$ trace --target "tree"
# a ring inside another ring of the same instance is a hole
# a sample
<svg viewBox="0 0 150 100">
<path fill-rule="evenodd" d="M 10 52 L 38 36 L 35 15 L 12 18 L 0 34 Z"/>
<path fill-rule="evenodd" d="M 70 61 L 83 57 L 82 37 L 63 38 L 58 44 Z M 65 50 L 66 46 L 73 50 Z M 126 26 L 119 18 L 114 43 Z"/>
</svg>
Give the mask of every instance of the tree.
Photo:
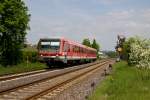
<svg viewBox="0 0 150 100">
<path fill-rule="evenodd" d="M 91 47 L 91 44 L 89 39 L 87 38 L 85 38 L 82 43 L 83 45 L 87 45 L 85 46 Z"/>
<path fill-rule="evenodd" d="M 130 38 L 126 40 L 123 44 L 123 49 L 122 53 L 126 61 L 127 59 L 128 63 L 129 64 L 130 64 L 129 57 L 129 53 L 131 53 L 131 49 L 130 51 L 131 47 L 131 44 L 134 43 L 135 43 L 135 38 L 134 37 L 130 37 Z"/>
<path fill-rule="evenodd" d="M 100 47 L 98 43 L 97 43 L 95 39 L 93 39 L 93 43 L 92 41 L 91 47 L 97 50 L 97 58 L 99 58 L 99 53 L 98 53 L 100 49 Z"/>
<path fill-rule="evenodd" d="M 105 51 L 105 54 L 111 58 L 116 58 L 117 57 L 117 53 L 114 51 Z"/>
<path fill-rule="evenodd" d="M 24 39 L 27 33 L 26 32 L 27 29 L 29 29 L 29 23 L 28 25 L 30 15 L 29 15 L 27 11 L 28 11 L 27 7 L 26 7 L 24 2 L 21 0 L 0 0 L 0 49 L 2 64 L 7 65 L 11 65 L 19 63 L 21 58 L 21 53 L 22 55 L 21 49 L 23 45 Z"/>
<path fill-rule="evenodd" d="M 146 39 L 137 38 L 133 38 L 135 39 L 135 42 L 132 42 L 130 46 L 129 61 L 132 63 L 130 64 L 134 64 L 138 67 L 146 68 L 150 68 L 150 40 Z"/>
<path fill-rule="evenodd" d="M 95 39 L 94 38 L 91 46 L 91 47 L 97 50 L 97 53 L 99 51 L 100 47 L 98 43 L 97 43 Z"/>
<path fill-rule="evenodd" d="M 131 37 L 133 38 L 129 38 L 124 44 L 124 55 L 128 56 L 127 57 L 128 64 L 134 64 L 138 67 L 145 67 L 149 68 L 148 67 L 150 68 L 150 40 L 148 39 L 143 39 L 139 37 Z"/>
</svg>

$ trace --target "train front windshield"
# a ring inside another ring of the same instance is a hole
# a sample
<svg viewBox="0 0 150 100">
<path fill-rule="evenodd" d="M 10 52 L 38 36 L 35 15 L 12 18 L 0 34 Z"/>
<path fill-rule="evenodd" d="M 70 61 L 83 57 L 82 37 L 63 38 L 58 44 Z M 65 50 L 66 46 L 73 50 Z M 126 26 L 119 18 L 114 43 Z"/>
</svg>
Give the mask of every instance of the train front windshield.
<svg viewBox="0 0 150 100">
<path fill-rule="evenodd" d="M 60 41 L 58 40 L 54 40 L 44 41 L 44 40 L 40 42 L 40 50 L 48 51 L 53 52 L 58 52 L 60 47 Z"/>
</svg>

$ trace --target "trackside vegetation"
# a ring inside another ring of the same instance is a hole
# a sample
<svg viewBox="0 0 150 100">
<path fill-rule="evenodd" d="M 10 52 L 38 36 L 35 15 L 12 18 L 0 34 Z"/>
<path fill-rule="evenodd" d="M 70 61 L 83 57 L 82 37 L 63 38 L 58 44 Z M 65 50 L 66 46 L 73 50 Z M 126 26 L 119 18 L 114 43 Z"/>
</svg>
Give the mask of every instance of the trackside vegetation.
<svg viewBox="0 0 150 100">
<path fill-rule="evenodd" d="M 22 61 L 22 62 L 16 65 L 9 65 L 5 66 L 1 64 L 0 65 L 0 76 L 4 75 L 13 74 L 19 73 L 32 71 L 39 70 L 47 68 L 48 67 L 44 64 L 46 63 L 40 63 L 38 60 L 38 54 L 37 50 L 32 48 L 33 49 L 25 48 L 23 49 L 22 50 L 22 56 L 23 54 L 22 58 L 19 59 Z"/>
<path fill-rule="evenodd" d="M 144 68 L 150 68 L 150 39 L 145 39 L 135 36 L 137 37 L 133 37 L 129 38 L 126 42 L 125 40 L 124 47 L 124 53 L 123 53 L 127 58 L 128 63 L 129 65 L 133 65 L 133 64 L 137 66 L 135 67 Z"/>
<path fill-rule="evenodd" d="M 150 98 L 150 69 L 141 69 L 134 66 L 129 66 L 124 60 L 113 65 L 113 70 L 111 75 L 107 76 L 105 80 L 100 84 L 98 85 L 96 89 L 93 93 L 89 98 L 89 100 L 149 100 Z"/>
<path fill-rule="evenodd" d="M 93 48 L 97 50 L 97 58 L 100 58 L 98 53 L 100 50 L 100 46 L 97 42 L 96 39 L 92 39 L 94 40 L 92 41 L 91 42 L 89 38 L 85 38 L 84 40 L 83 38 L 82 44 L 89 47 Z"/>
<path fill-rule="evenodd" d="M 92 43 L 89 38 L 85 38 L 84 40 L 83 38 L 82 44 L 95 49 L 97 50 L 97 53 L 100 49 L 100 45 L 97 43 L 96 39 L 93 39 Z"/>
<path fill-rule="evenodd" d="M 0 0 L 0 56 L 1 64 L 5 66 L 10 65 L 16 65 L 20 63 L 21 63 L 22 52 L 21 50 L 23 46 L 26 34 L 27 34 L 27 30 L 29 29 L 29 23 L 28 23 L 30 19 L 30 14 L 28 14 L 28 9 L 25 4 L 23 0 Z"/>
<path fill-rule="evenodd" d="M 25 62 L 15 65 L 11 66 L 13 65 L 9 66 L 5 67 L 5 66 L 0 65 L 0 76 L 13 74 L 25 72 L 28 72 L 38 70 L 45 69 L 48 67 L 44 64 L 39 62 L 33 62 L 35 63 L 31 62 L 33 63 L 29 62 Z"/>
</svg>

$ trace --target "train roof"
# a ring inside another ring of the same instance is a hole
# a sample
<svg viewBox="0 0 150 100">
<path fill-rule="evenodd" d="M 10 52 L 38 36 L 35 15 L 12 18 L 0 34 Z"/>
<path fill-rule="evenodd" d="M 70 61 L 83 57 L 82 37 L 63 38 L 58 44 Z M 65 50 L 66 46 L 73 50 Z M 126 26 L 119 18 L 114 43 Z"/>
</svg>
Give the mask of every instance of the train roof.
<svg viewBox="0 0 150 100">
<path fill-rule="evenodd" d="M 96 51 L 96 49 L 92 48 L 77 42 L 75 42 L 66 38 L 60 37 L 54 37 L 52 38 L 42 38 L 39 40 L 63 40 L 69 42 L 71 44 L 73 44 L 79 46 L 83 48 L 85 48 Z"/>
</svg>

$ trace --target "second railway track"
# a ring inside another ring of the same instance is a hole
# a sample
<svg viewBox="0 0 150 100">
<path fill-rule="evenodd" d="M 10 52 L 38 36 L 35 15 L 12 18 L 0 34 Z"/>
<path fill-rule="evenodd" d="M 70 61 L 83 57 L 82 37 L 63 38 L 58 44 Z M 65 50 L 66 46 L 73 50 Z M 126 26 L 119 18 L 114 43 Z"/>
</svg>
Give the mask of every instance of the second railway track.
<svg viewBox="0 0 150 100">
<path fill-rule="evenodd" d="M 99 63 L 98 62 L 94 62 L 94 63 L 79 65 L 80 66 L 75 66 L 63 69 L 52 70 L 46 71 L 45 70 L 41 71 L 37 71 L 26 73 L 12 75 L 4 77 L 0 77 L 0 93 L 6 91 L 17 88 L 18 87 L 30 84 L 44 79 L 49 78 L 55 77 L 62 74 L 76 70 L 78 70 L 89 66 L 95 64 Z"/>
<path fill-rule="evenodd" d="M 37 70 L 39 71 L 34 71 L 21 73 L 18 74 L 6 75 L 0 77 L 0 81 L 4 81 L 13 79 L 25 76 L 35 74 L 46 72 L 48 70 Z"/>
<path fill-rule="evenodd" d="M 36 99 L 48 93 L 48 91 L 50 91 L 54 90 L 59 87 L 72 81 L 80 77 L 85 75 L 86 74 L 95 70 L 101 66 L 105 64 L 107 64 L 112 60 L 104 60 L 104 61 L 93 63 L 88 65 L 88 64 L 85 65 L 81 67 L 74 67 L 63 69 L 60 71 L 53 72 L 53 75 L 51 72 L 51 76 L 50 74 L 45 74 L 48 75 L 49 75 L 49 77 L 46 77 L 40 80 L 34 81 L 30 83 L 14 87 L 7 90 L 7 89 L 3 91 L 0 92 L 0 100 L 19 100 L 32 99 Z M 38 77 L 43 77 L 39 75 Z M 34 77 L 32 77 L 33 79 L 31 80 L 34 80 Z M 28 81 L 27 79 L 26 81 Z"/>
</svg>

